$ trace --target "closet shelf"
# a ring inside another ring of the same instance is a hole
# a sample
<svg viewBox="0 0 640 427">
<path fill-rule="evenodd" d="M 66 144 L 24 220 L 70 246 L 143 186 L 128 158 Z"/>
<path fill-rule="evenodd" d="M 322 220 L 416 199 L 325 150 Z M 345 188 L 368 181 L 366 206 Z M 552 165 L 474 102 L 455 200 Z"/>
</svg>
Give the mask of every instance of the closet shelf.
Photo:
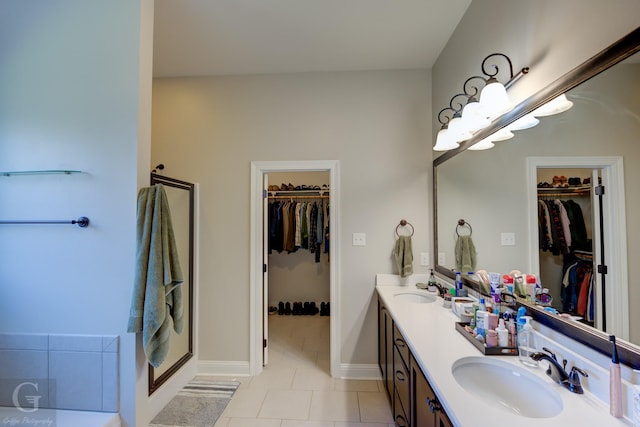
<svg viewBox="0 0 640 427">
<path fill-rule="evenodd" d="M 277 199 L 294 198 L 329 198 L 330 190 L 326 189 L 321 189 L 319 190 L 290 190 L 268 191 L 268 197 L 274 199 L 279 198 Z"/>
<path fill-rule="evenodd" d="M 575 196 L 580 196 L 589 195 L 592 189 L 591 185 L 581 185 L 583 186 L 563 187 L 538 187 L 537 189 L 538 197 Z"/>
<path fill-rule="evenodd" d="M 0 171 L 0 175 L 10 177 L 8 176 L 29 175 L 43 175 L 64 174 L 68 175 L 73 174 L 77 174 L 82 173 L 82 171 L 74 170 L 33 170 L 29 171 Z"/>
</svg>

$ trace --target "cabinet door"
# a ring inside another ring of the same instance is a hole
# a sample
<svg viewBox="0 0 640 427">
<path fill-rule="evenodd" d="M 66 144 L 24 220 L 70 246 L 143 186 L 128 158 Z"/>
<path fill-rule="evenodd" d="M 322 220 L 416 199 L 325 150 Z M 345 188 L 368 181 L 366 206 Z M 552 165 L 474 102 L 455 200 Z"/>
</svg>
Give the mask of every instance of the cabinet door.
<svg viewBox="0 0 640 427">
<path fill-rule="evenodd" d="M 394 392 L 393 377 L 393 353 L 394 349 L 393 338 L 393 321 L 389 313 L 385 309 L 385 317 L 386 321 L 385 336 L 386 344 L 385 349 L 386 371 L 387 375 L 385 383 L 391 401 L 393 401 L 392 397 Z"/>
<path fill-rule="evenodd" d="M 412 355 L 411 358 L 411 392 L 413 403 L 411 418 L 412 425 L 423 427 L 433 427 L 437 426 L 436 421 L 436 413 L 440 412 L 436 410 L 439 406 L 436 396 L 426 379 L 419 366 Z"/>
<path fill-rule="evenodd" d="M 386 309 L 380 300 L 378 300 L 378 362 L 381 374 L 382 380 L 386 388 L 386 376 L 387 378 L 386 369 Z"/>
<path fill-rule="evenodd" d="M 436 426 L 439 427 L 453 427 L 453 425 L 449 419 L 446 415 L 442 410 L 436 412 Z"/>
</svg>

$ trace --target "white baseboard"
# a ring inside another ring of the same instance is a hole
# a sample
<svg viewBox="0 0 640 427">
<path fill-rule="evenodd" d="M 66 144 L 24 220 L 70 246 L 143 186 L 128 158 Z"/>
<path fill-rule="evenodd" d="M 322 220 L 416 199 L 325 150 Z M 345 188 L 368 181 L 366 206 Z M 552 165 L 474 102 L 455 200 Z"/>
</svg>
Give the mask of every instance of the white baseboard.
<svg viewBox="0 0 640 427">
<path fill-rule="evenodd" d="M 250 376 L 250 367 L 248 361 L 223 361 L 201 360 L 198 363 L 198 370 L 197 368 L 198 375 L 234 376 Z"/>
<path fill-rule="evenodd" d="M 376 364 L 340 364 L 340 368 L 337 377 L 345 379 L 351 379 L 374 380 L 382 380 L 379 366 Z"/>
<path fill-rule="evenodd" d="M 227 376 L 250 376 L 250 367 L 248 361 L 223 361 L 202 360 L 198 361 L 197 374 L 202 375 Z M 378 364 L 341 364 L 336 376 L 337 378 L 350 379 L 375 380 L 381 380 L 380 370 Z"/>
</svg>

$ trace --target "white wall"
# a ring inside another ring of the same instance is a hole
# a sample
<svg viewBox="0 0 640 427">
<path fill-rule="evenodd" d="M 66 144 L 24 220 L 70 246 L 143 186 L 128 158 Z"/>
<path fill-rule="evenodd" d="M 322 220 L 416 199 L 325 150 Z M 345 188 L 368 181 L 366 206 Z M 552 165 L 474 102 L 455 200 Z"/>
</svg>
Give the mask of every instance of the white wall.
<svg viewBox="0 0 640 427">
<path fill-rule="evenodd" d="M 233 77 L 167 79 L 154 79 L 153 96 L 152 163 L 165 163 L 166 174 L 201 184 L 200 285 L 199 360 L 230 361 L 249 361 L 249 190 L 251 161 L 300 160 L 339 160 L 341 175 L 341 249 L 340 296 L 343 309 L 340 334 L 343 338 L 341 364 L 377 364 L 377 328 L 374 293 L 375 273 L 393 271 L 390 254 L 394 244 L 394 230 L 400 219 L 405 218 L 415 226 L 414 252 L 430 251 L 431 227 L 429 198 L 431 150 L 428 142 L 432 115 L 430 108 L 430 72 L 411 71 L 268 75 Z M 352 232 L 367 232 L 367 247 L 351 247 Z M 417 272 L 427 272 L 426 268 L 415 267 Z"/>
<path fill-rule="evenodd" d="M 80 169 L 84 174 L 74 175 L 0 177 L 1 219 L 72 219 L 82 216 L 90 217 L 91 225 L 85 229 L 70 225 L 2 225 L 0 229 L 0 279 L 2 286 L 0 309 L 0 331 L 5 332 L 83 334 L 115 334 L 120 336 L 120 411 L 126 426 L 136 425 L 136 417 L 144 418 L 144 402 L 136 409 L 136 401 L 144 382 L 144 371 L 136 360 L 136 336 L 126 333 L 135 255 L 135 205 L 139 153 L 149 152 L 149 141 L 138 138 L 146 133 L 138 124 L 139 115 L 144 117 L 144 88 L 142 68 L 147 70 L 146 81 L 150 81 L 150 67 L 143 65 L 149 49 L 140 51 L 141 21 L 152 16 L 152 3 L 126 0 L 91 2 L 80 0 L 60 0 L 53 2 L 10 0 L 0 4 L 0 170 Z M 149 32 L 142 36 L 142 41 L 150 42 Z"/>
</svg>

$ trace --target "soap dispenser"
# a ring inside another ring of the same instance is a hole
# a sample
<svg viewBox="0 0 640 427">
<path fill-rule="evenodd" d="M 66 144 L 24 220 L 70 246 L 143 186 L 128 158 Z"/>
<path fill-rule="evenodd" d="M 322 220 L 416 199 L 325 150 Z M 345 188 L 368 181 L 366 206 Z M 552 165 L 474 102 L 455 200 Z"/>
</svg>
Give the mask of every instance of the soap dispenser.
<svg viewBox="0 0 640 427">
<path fill-rule="evenodd" d="M 525 322 L 521 330 L 518 334 L 518 349 L 520 362 L 529 367 L 538 367 L 538 362 L 531 358 L 531 354 L 537 352 L 533 346 L 533 328 L 530 323 L 531 319 L 531 316 L 522 316 Z"/>
</svg>

